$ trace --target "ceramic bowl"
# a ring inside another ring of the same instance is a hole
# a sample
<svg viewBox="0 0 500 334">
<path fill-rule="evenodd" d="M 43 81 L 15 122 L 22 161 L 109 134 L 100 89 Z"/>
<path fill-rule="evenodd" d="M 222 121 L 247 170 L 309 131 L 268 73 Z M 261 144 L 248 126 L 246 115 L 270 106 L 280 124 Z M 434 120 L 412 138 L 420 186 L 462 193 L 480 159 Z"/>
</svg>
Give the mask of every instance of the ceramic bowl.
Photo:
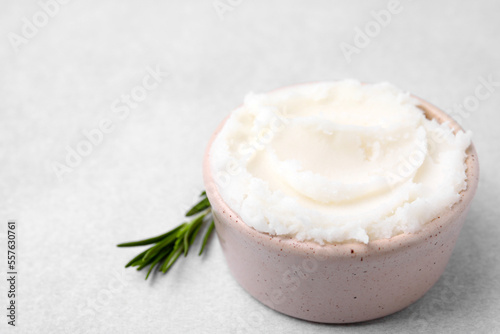
<svg viewBox="0 0 500 334">
<path fill-rule="evenodd" d="M 270 308 L 290 316 L 310 321 L 326 323 L 348 323 L 364 321 L 389 315 L 408 306 L 423 296 L 438 280 L 444 271 L 465 220 L 466 215 L 478 184 L 479 168 L 476 152 L 472 143 L 467 152 L 467 189 L 461 192 L 460 200 L 424 226 L 420 232 L 412 234 L 402 234 L 390 238 L 372 241 L 367 244 L 357 243 L 335 243 L 320 245 L 314 242 L 305 242 L 283 236 L 274 236 L 260 232 L 245 224 L 238 215 L 222 199 L 216 187 L 210 166 L 210 149 L 213 141 L 222 127 L 223 122 L 213 136 L 208 146 L 204 159 L 204 180 L 208 198 L 212 206 L 216 230 L 230 270 L 234 277 L 249 294 Z M 461 127 L 443 111 L 417 97 L 427 118 L 432 118 L 440 122 L 449 121 L 450 126 L 456 131 Z"/>
</svg>

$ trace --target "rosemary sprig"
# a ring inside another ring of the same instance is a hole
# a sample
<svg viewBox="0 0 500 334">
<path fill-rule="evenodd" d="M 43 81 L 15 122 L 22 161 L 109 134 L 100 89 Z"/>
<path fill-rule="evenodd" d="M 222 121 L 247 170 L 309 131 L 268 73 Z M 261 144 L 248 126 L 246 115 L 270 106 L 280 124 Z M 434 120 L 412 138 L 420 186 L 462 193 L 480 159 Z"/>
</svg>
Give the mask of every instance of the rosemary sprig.
<svg viewBox="0 0 500 334">
<path fill-rule="evenodd" d="M 207 221 L 211 221 L 209 226 L 205 233 L 199 255 L 203 253 L 209 238 L 214 228 L 214 222 L 211 213 L 211 206 L 206 195 L 205 190 L 200 194 L 201 200 L 196 204 L 186 213 L 186 217 L 194 217 L 191 221 L 183 223 L 171 230 L 161 235 L 147 239 L 119 244 L 118 247 L 134 247 L 155 244 L 139 254 L 127 263 L 125 267 L 137 267 L 137 271 L 149 266 L 148 272 L 146 276 L 146 281 L 154 268 L 157 267 L 159 271 L 166 273 L 181 255 L 187 256 L 190 247 L 196 238 L 203 224 Z"/>
</svg>

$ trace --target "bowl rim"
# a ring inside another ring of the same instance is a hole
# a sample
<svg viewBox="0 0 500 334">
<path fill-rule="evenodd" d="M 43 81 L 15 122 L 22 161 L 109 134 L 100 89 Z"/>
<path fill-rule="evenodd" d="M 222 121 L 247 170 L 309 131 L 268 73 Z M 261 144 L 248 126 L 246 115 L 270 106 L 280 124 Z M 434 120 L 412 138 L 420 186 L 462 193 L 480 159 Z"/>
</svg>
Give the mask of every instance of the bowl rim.
<svg viewBox="0 0 500 334">
<path fill-rule="evenodd" d="M 461 198 L 452 205 L 451 209 L 446 211 L 424 224 L 423 228 L 414 233 L 402 233 L 389 238 L 372 240 L 366 244 L 354 241 L 338 242 L 326 242 L 322 244 L 312 240 L 302 241 L 286 235 L 272 235 L 265 232 L 261 232 L 243 222 L 241 218 L 223 199 L 219 192 L 211 171 L 210 154 L 212 145 L 231 113 L 217 126 L 206 148 L 203 160 L 203 174 L 206 193 L 213 207 L 219 208 L 222 213 L 229 217 L 232 223 L 232 227 L 249 236 L 264 243 L 269 247 L 279 250 L 286 249 L 297 254 L 314 254 L 321 256 L 331 256 L 334 252 L 335 256 L 345 257 L 382 255 L 392 251 L 396 248 L 403 248 L 416 246 L 434 235 L 451 226 L 461 212 L 466 211 L 475 194 L 478 185 L 479 175 L 479 165 L 476 151 L 472 141 L 466 152 L 466 171 L 467 189 L 460 191 Z M 463 129 L 453 118 L 437 107 L 417 96 L 409 94 L 418 101 L 418 105 L 428 119 L 434 119 L 440 123 L 447 122 L 454 134 Z M 296 85 L 285 86 L 277 89 L 284 89 L 300 85 L 316 84 L 320 82 L 310 82 Z"/>
</svg>

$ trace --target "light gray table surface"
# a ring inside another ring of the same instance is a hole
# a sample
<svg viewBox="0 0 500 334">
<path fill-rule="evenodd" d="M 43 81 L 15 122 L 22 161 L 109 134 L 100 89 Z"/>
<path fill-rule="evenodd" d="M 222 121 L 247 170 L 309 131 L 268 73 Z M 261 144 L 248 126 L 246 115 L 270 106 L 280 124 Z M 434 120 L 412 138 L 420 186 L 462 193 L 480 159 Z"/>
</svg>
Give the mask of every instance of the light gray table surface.
<svg viewBox="0 0 500 334">
<path fill-rule="evenodd" d="M 386 1 L 124 1 L 3 1 L 0 13 L 0 273 L 0 333 L 418 333 L 500 333 L 500 207 L 499 203 L 500 101 L 500 1 L 401 1 L 398 6 Z M 397 314 L 366 323 L 340 326 L 309 323 L 274 312 L 250 297 L 231 277 L 216 236 L 202 258 L 193 253 L 179 261 L 169 273 L 144 282 L 144 273 L 122 267 L 138 250 L 116 248 L 116 243 L 159 234 L 181 222 L 183 213 L 203 187 L 201 172 L 202 157 L 209 137 L 221 120 L 242 101 L 247 91 L 262 92 L 293 83 L 354 78 L 367 82 L 388 81 L 452 113 L 466 129 L 472 130 L 481 166 L 480 186 L 445 274 L 422 299 Z M 8 219 L 18 221 L 18 268 L 17 327 L 7 326 L 6 238 Z M 90 147 L 85 145 L 85 133 L 112 124 L 112 129 Z M 53 169 L 64 164 L 69 150 L 78 148 L 87 154 L 66 169 Z M 486 80 L 494 81 L 489 96 L 476 99 L 477 89 Z M 383 25 L 373 23 L 375 13 L 396 8 Z M 129 107 L 119 100 L 131 93 L 146 93 Z M 368 38 L 354 38 L 366 29 L 370 29 Z M 343 50 L 349 46 L 357 50 L 348 56 Z M 140 89 L 145 79 L 149 90 Z M 156 80 L 149 74 L 159 70 Z M 466 104 L 463 112 L 456 106 Z"/>
</svg>

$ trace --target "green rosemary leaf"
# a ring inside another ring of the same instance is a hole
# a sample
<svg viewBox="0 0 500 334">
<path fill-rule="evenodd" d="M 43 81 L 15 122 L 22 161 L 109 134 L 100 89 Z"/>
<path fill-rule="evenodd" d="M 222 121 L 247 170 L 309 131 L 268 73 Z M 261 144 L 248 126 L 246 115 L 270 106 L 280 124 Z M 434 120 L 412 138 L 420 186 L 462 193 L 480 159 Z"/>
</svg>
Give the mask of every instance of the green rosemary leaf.
<svg viewBox="0 0 500 334">
<path fill-rule="evenodd" d="M 138 261 L 142 261 L 143 256 L 146 254 L 147 250 L 139 254 L 135 257 L 129 262 L 126 264 L 125 268 L 132 266 L 136 266 L 133 264 L 136 263 Z"/>
<path fill-rule="evenodd" d="M 210 207 L 210 204 L 207 197 L 206 199 L 206 197 L 201 200 L 190 210 L 186 213 L 186 217 L 189 217 L 201 212 L 202 211 Z"/>
<path fill-rule="evenodd" d="M 206 246 L 208 240 L 215 226 L 215 224 L 213 218 L 205 234 L 203 241 L 202 246 L 198 255 L 200 256 L 203 252 Z"/>
<path fill-rule="evenodd" d="M 193 229 L 191 235 L 186 234 L 185 237 L 184 242 L 185 240 L 185 246 L 187 243 L 187 249 L 185 248 L 184 254 L 185 258 L 187 256 L 189 247 L 192 245 L 198 233 L 201 228 L 203 221 L 200 221 Z"/>
<path fill-rule="evenodd" d="M 162 240 L 163 239 L 171 234 L 175 233 L 178 229 L 182 227 L 182 225 L 178 226 L 172 230 L 159 236 L 143 240 L 118 244 L 117 247 L 132 247 L 146 245 L 152 244 Z"/>
<path fill-rule="evenodd" d="M 155 266 L 159 265 L 160 262 L 168 256 L 168 253 L 162 253 L 161 256 L 159 256 L 152 262 L 150 267 L 145 278 L 145 280 L 147 280 L 151 272 Z"/>
<path fill-rule="evenodd" d="M 192 231 L 196 229 L 199 225 L 200 226 L 204 219 L 207 214 L 207 213 L 204 214 L 199 216 L 190 222 L 189 227 L 184 235 L 183 239 L 184 245 L 184 256 L 187 256 L 189 247 L 189 237 Z"/>
<path fill-rule="evenodd" d="M 165 274 L 176 261 L 183 251 L 183 246 L 180 246 L 170 254 L 167 259 L 164 263 L 160 269 Z M 183 244 L 178 244 L 181 245 Z"/>
<path fill-rule="evenodd" d="M 190 237 L 189 244 L 189 246 L 191 246 L 196 238 L 196 237 L 201 229 L 202 225 L 201 222 L 195 229 Z"/>
<path fill-rule="evenodd" d="M 174 245 L 174 249 L 178 249 L 180 246 L 181 242 L 183 242 L 183 237 L 186 232 L 187 227 L 184 229 L 183 229 L 182 233 L 178 233 L 177 238 L 177 239 Z"/>
<path fill-rule="evenodd" d="M 166 248 L 165 249 L 158 253 L 154 256 L 142 261 L 139 265 L 137 269 L 138 270 L 140 271 L 141 270 L 152 263 L 153 263 L 156 261 L 158 261 L 168 253 L 170 249 Z"/>
<path fill-rule="evenodd" d="M 184 253 L 184 257 L 186 257 L 188 252 L 189 246 L 188 239 L 189 233 L 189 229 L 188 232 L 184 234 L 183 239 L 183 245 Z M 193 226 L 192 224 L 191 227 Z"/>
<path fill-rule="evenodd" d="M 157 260 L 159 261 L 160 259 L 171 252 L 173 248 L 171 244 L 169 244 L 164 247 L 157 252 L 153 256 L 147 257 L 149 258 L 143 257 L 142 259 L 139 263 L 138 261 L 138 266 L 137 270 L 141 270 L 145 267 L 149 265 Z"/>
<path fill-rule="evenodd" d="M 143 260 L 146 261 L 153 257 L 161 251 L 162 251 L 162 249 L 166 247 L 175 241 L 176 237 L 176 235 L 175 234 L 171 234 L 161 241 L 154 246 L 150 248 L 144 256 Z M 185 225 L 185 224 L 186 223 L 182 224 Z"/>
</svg>

